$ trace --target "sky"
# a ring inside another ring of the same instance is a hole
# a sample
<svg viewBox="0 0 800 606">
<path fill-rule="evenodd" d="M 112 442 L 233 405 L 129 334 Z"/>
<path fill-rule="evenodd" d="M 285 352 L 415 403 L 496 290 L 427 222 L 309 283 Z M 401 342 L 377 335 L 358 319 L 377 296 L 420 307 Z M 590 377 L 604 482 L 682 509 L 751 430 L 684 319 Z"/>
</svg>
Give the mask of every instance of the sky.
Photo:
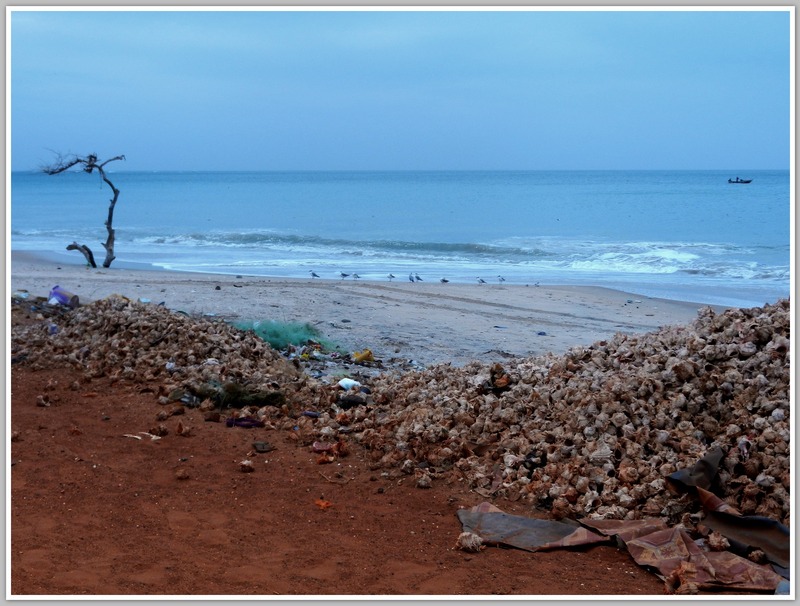
<svg viewBox="0 0 800 606">
<path fill-rule="evenodd" d="M 10 10 L 10 169 L 33 170 L 52 162 L 58 154 L 126 155 L 124 170 L 354 170 L 789 169 L 792 160 L 791 117 L 793 100 L 791 12 L 783 11 L 525 10 L 288 10 L 116 11 Z"/>
</svg>

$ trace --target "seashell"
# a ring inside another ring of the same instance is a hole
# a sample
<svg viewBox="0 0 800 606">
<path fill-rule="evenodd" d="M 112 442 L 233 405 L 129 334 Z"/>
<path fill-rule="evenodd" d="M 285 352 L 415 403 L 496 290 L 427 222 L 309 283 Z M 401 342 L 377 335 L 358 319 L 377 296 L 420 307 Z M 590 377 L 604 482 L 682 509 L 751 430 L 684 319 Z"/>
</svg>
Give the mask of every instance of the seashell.
<svg viewBox="0 0 800 606">
<path fill-rule="evenodd" d="M 590 490 L 578 498 L 577 506 L 579 510 L 588 513 L 595 509 L 597 507 L 601 505 L 601 501 L 598 493 L 594 490 Z"/>
<path fill-rule="evenodd" d="M 485 549 L 485 545 L 483 544 L 483 540 L 479 535 L 468 532 L 461 532 L 457 540 L 456 548 L 471 553 L 477 553 Z"/>
<path fill-rule="evenodd" d="M 788 353 L 791 345 L 789 339 L 781 335 L 775 335 L 771 341 L 765 346 L 765 352 L 772 354 L 774 356 L 780 356 Z"/>
<path fill-rule="evenodd" d="M 756 477 L 754 481 L 759 486 L 763 488 L 768 488 L 774 485 L 776 481 L 774 477 L 763 472 L 760 472 Z"/>
<path fill-rule="evenodd" d="M 422 472 L 417 479 L 416 486 L 419 488 L 426 489 L 432 487 L 432 478 L 428 472 Z"/>
<path fill-rule="evenodd" d="M 743 358 L 748 358 L 756 354 L 758 350 L 756 343 L 749 341 L 738 345 L 738 355 Z"/>
<path fill-rule="evenodd" d="M 414 462 L 410 459 L 404 459 L 402 464 L 400 467 L 401 471 L 406 474 L 410 474 L 414 472 L 416 466 Z"/>
<path fill-rule="evenodd" d="M 579 496 L 578 490 L 572 486 L 568 486 L 563 492 L 561 496 L 570 504 L 575 504 Z"/>
<path fill-rule="evenodd" d="M 758 457 L 751 457 L 742 464 L 745 475 L 752 480 L 755 480 L 761 472 L 762 468 L 761 463 L 761 459 Z"/>
<path fill-rule="evenodd" d="M 622 487 L 617 490 L 615 494 L 615 499 L 619 506 L 626 509 L 630 509 L 634 504 L 635 500 L 630 494 L 627 487 Z"/>
<path fill-rule="evenodd" d="M 613 413 L 610 419 L 611 424 L 618 428 L 622 428 L 624 430 L 628 425 L 628 417 L 625 413 L 621 412 L 622 411 Z"/>
<path fill-rule="evenodd" d="M 244 473 L 249 473 L 254 472 L 255 468 L 251 460 L 243 460 L 239 462 L 239 470 Z"/>
<path fill-rule="evenodd" d="M 604 505 L 597 508 L 596 515 L 602 519 L 614 519 L 619 520 L 624 519 L 627 513 L 627 509 L 619 505 Z"/>
<path fill-rule="evenodd" d="M 663 444 L 667 442 L 671 437 L 669 432 L 664 430 L 658 430 L 654 432 L 654 441 L 659 444 Z"/>
<path fill-rule="evenodd" d="M 629 463 L 620 464 L 616 477 L 623 483 L 632 484 L 638 481 L 640 475 L 636 466 Z"/>
<path fill-rule="evenodd" d="M 554 500 L 549 512 L 554 520 L 559 520 L 572 517 L 573 511 L 569 501 L 564 496 L 560 496 Z"/>
<path fill-rule="evenodd" d="M 575 481 L 575 486 L 576 490 L 580 493 L 585 493 L 589 490 L 590 481 L 588 477 L 584 476 L 578 476 Z"/>
</svg>

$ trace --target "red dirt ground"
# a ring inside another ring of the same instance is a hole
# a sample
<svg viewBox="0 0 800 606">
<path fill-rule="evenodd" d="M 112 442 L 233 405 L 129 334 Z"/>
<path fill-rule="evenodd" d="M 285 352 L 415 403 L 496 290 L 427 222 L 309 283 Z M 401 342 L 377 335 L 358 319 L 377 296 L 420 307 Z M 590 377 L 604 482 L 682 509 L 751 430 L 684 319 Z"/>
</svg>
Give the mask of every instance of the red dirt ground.
<svg viewBox="0 0 800 606">
<path fill-rule="evenodd" d="M 156 441 L 125 437 L 157 426 L 155 415 L 161 408 L 152 392 L 139 393 L 136 385 L 99 380 L 69 388 L 79 377 L 70 370 L 34 371 L 15 365 L 12 369 L 11 516 L 11 593 L 43 595 L 119 594 L 130 595 L 482 595 L 609 594 L 664 595 L 662 581 L 634 563 L 626 551 L 610 546 L 531 553 L 492 546 L 477 554 L 454 549 L 461 527 L 455 512 L 485 500 L 456 478 L 435 480 L 432 489 L 417 488 L 412 477 L 391 479 L 370 468 L 367 456 L 356 446 L 337 462 L 320 466 L 316 455 L 283 430 L 228 428 L 224 423 L 205 422 L 197 409 L 165 421 L 170 433 Z M 509 513 L 532 514 L 524 504 L 500 500 L 494 503 Z M 265 454 L 250 454 L 254 440 L 267 441 L 277 448 Z M 241 473 L 238 463 L 249 457 L 256 471 Z M 176 435 L 177 423 L 191 428 L 189 437 Z M 36 406 L 39 394 L 49 397 L 50 407 Z M 314 503 L 320 498 L 333 504 L 324 510 Z"/>
</svg>

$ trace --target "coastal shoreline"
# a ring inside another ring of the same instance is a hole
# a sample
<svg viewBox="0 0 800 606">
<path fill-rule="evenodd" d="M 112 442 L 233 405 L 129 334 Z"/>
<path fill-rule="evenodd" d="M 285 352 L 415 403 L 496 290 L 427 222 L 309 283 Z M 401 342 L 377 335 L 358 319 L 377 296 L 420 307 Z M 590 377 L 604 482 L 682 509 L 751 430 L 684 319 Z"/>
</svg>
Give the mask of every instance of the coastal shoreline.
<svg viewBox="0 0 800 606">
<path fill-rule="evenodd" d="M 109 268 L 90 269 L 75 256 L 11 250 L 10 293 L 27 291 L 31 297 L 47 296 L 54 285 L 78 295 L 82 305 L 115 294 L 199 316 L 214 317 L 232 321 L 269 321 L 307 323 L 315 327 L 324 337 L 350 352 L 370 348 L 378 359 L 400 359 L 426 366 L 447 362 L 459 367 L 469 362 L 563 353 L 572 348 L 611 338 L 617 333 L 643 334 L 664 326 L 690 324 L 707 304 L 652 298 L 599 286 L 476 284 L 426 282 L 277 278 L 173 271 L 141 265 L 116 263 Z M 718 312 L 726 308 L 710 306 Z"/>
</svg>

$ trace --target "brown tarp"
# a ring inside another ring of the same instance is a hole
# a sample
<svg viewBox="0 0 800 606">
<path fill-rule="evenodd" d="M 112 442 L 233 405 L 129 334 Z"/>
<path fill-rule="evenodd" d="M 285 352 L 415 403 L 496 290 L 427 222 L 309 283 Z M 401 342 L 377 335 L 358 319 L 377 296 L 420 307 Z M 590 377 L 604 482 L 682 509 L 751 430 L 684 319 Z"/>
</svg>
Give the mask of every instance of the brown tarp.
<svg viewBox="0 0 800 606">
<path fill-rule="evenodd" d="M 730 589 L 773 592 L 783 578 L 767 567 L 755 563 L 729 552 L 705 552 L 680 528 L 668 528 L 627 542 L 628 551 L 639 565 L 652 567 L 658 570 L 673 588 L 686 583 L 695 583 L 699 588 L 712 589 Z"/>
<path fill-rule="evenodd" d="M 594 520 L 586 518 L 579 521 L 584 525 L 594 529 L 607 536 L 615 536 L 626 543 L 631 540 L 661 530 L 669 528 L 661 518 L 651 518 L 639 520 L 606 520 L 604 519 Z"/>
<path fill-rule="evenodd" d="M 488 503 L 483 503 L 472 508 L 458 510 L 457 515 L 462 524 L 464 532 L 471 532 L 479 536 L 488 544 L 502 544 L 533 552 L 540 550 L 608 542 L 607 538 L 581 527 L 555 521 L 537 519 L 508 514 Z"/>
<path fill-rule="evenodd" d="M 683 494 L 696 487 L 705 489 L 709 489 L 713 481 L 717 474 L 719 464 L 724 457 L 724 453 L 721 448 L 715 447 L 708 452 L 705 456 L 697 461 L 691 468 L 679 470 L 667 476 L 666 482 L 670 490 L 676 494 Z"/>
<path fill-rule="evenodd" d="M 486 502 L 469 509 L 459 510 L 457 514 L 464 531 L 479 535 L 486 544 L 502 544 L 533 552 L 540 550 L 571 547 L 608 542 L 607 537 L 615 537 L 622 541 L 637 564 L 655 569 L 664 578 L 671 591 L 683 584 L 692 583 L 699 588 L 773 592 L 783 578 L 765 566 L 759 565 L 730 552 L 711 552 L 702 550 L 682 528 L 669 528 L 662 519 L 626 520 L 581 520 L 581 524 L 591 529 L 577 527 L 561 522 L 537 519 L 508 514 L 491 504 Z"/>
</svg>

